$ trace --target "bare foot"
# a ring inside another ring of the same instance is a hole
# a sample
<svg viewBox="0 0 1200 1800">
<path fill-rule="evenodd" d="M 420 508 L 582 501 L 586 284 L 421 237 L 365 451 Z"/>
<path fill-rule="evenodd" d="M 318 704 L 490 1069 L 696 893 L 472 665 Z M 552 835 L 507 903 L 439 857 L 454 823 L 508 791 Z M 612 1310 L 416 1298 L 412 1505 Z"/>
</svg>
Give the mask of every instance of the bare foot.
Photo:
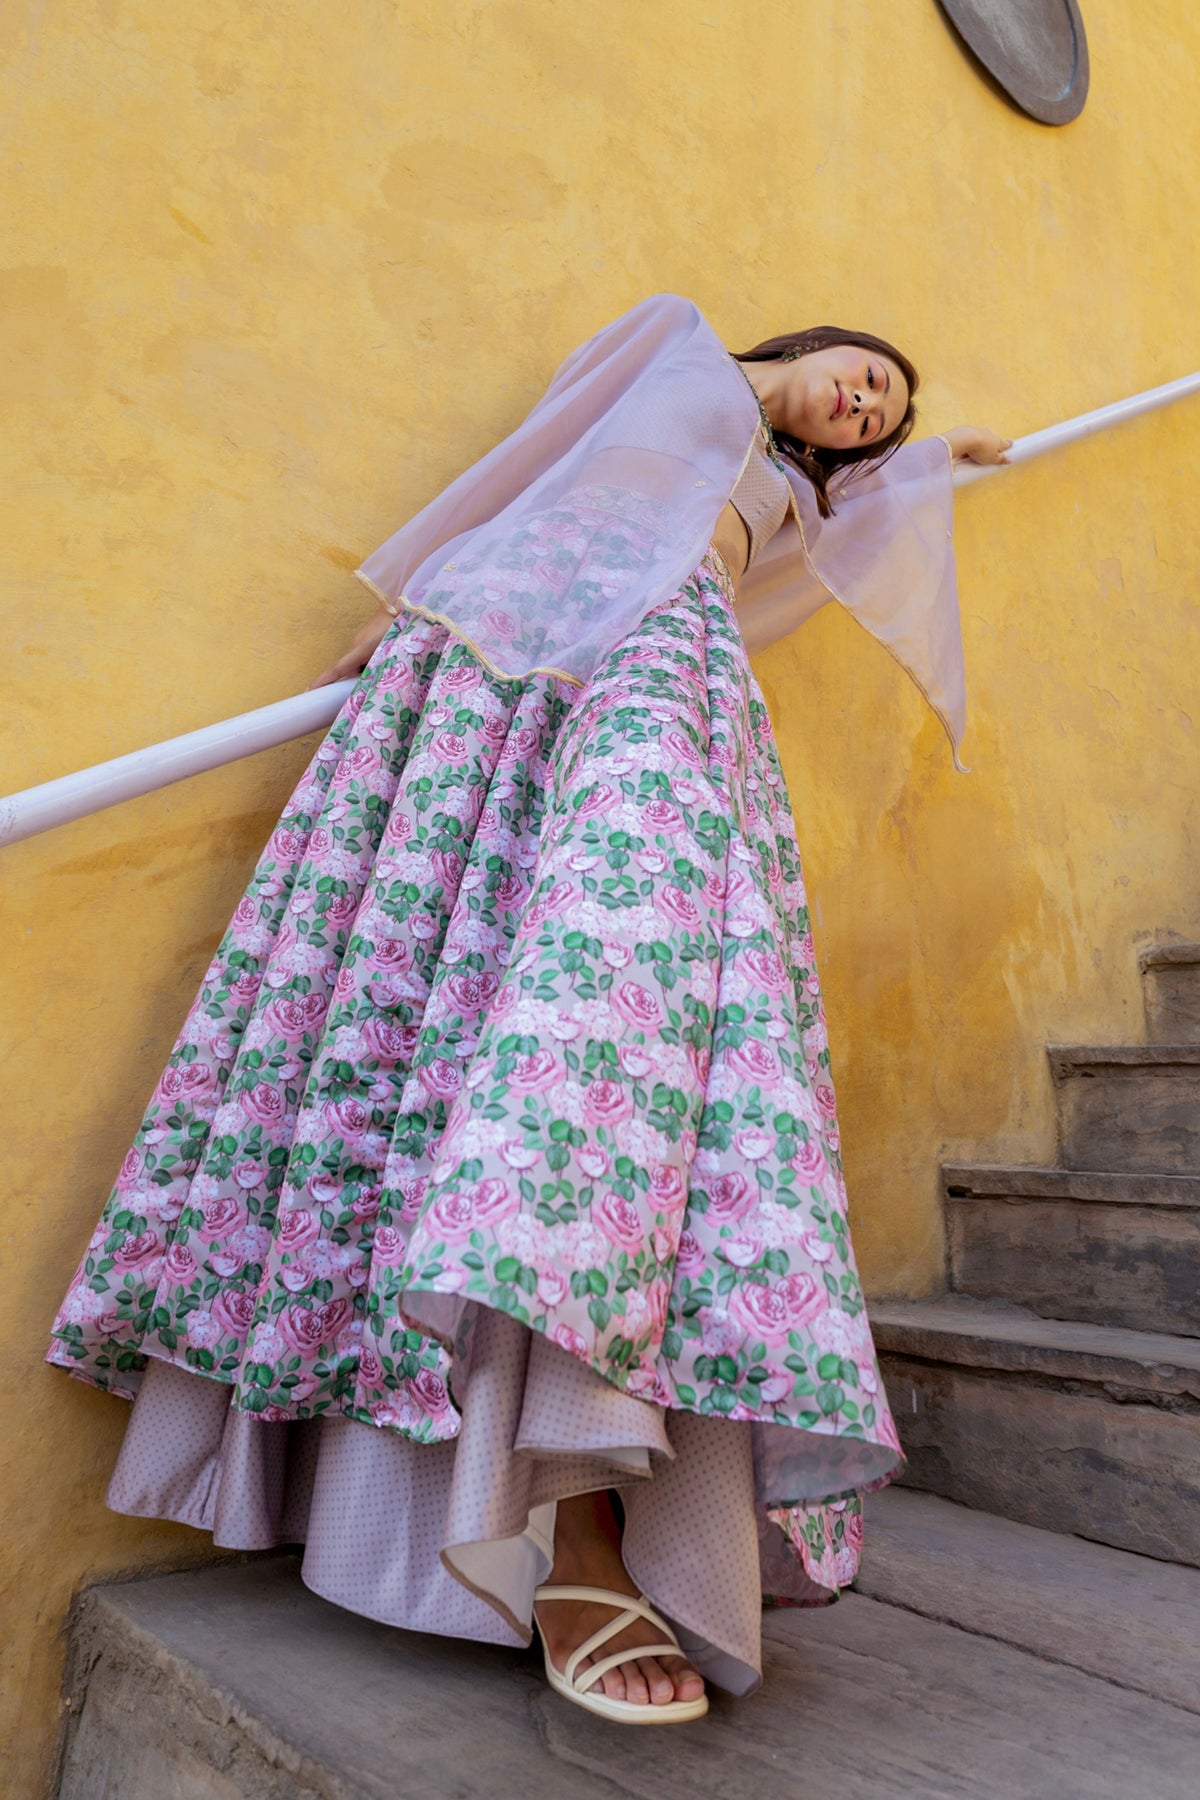
<svg viewBox="0 0 1200 1800">
<path fill-rule="evenodd" d="M 638 1591 L 625 1569 L 621 1554 L 619 1528 L 607 1490 L 577 1496 L 558 1503 L 554 1565 L 546 1584 L 602 1587 L 635 1597 Z M 704 1693 L 703 1677 L 682 1657 L 646 1657 L 610 1669 L 592 1688 L 610 1698 L 643 1705 L 698 1700 Z M 577 1647 L 615 1617 L 614 1607 L 600 1603 L 561 1600 L 539 1602 L 536 1612 L 553 1663 L 561 1673 Z M 663 1641 L 660 1633 L 649 1620 L 639 1619 L 604 1644 L 597 1654 L 602 1659 L 620 1649 Z M 589 1657 L 579 1664 L 577 1675 L 590 1667 L 595 1659 Z"/>
</svg>

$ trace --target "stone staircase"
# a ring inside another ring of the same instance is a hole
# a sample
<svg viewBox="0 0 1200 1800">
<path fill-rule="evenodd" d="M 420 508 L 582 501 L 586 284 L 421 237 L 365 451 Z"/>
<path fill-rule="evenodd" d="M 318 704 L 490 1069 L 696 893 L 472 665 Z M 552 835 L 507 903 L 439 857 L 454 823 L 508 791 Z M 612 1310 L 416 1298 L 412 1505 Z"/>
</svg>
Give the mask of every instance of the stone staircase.
<svg viewBox="0 0 1200 1800">
<path fill-rule="evenodd" d="M 1061 1167 L 944 1169 L 952 1288 L 943 1300 L 872 1308 L 889 1390 L 910 1459 L 906 1486 L 869 1496 L 866 1552 L 856 1590 L 833 1608 L 765 1613 L 763 1690 L 740 1702 L 716 1692 L 708 1718 L 684 1729 L 643 1733 L 598 1721 L 549 1692 L 532 1655 L 396 1631 L 330 1605 L 303 1586 L 296 1557 L 276 1555 L 93 1589 L 79 1598 L 70 1627 L 67 1718 L 57 1800 L 509 1800 L 692 1800 L 697 1793 L 758 1800 L 830 1795 L 855 1800 L 1193 1800 L 1200 1788 L 1200 1569 L 1200 1478 L 1200 947 L 1174 946 L 1142 957 L 1150 1046 L 1112 1049 L 1050 1048 L 1061 1127 Z"/>
<path fill-rule="evenodd" d="M 1059 1126 L 1059 1167 L 1037 1168 L 952 1165 L 943 1170 L 951 1291 L 939 1301 L 877 1305 L 871 1315 L 889 1393 L 909 1458 L 904 1483 L 1004 1517 L 1171 1561 L 1200 1565 L 1200 945 L 1149 948 L 1141 955 L 1148 1042 L 1140 1046 L 1048 1046 Z"/>
</svg>

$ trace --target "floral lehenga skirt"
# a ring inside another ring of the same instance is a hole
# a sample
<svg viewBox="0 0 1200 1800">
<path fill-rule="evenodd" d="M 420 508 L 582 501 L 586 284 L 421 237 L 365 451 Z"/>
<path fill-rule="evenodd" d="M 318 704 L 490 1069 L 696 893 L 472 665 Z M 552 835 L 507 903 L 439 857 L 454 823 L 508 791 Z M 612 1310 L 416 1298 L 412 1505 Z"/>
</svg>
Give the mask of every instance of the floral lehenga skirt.
<svg viewBox="0 0 1200 1800">
<path fill-rule="evenodd" d="M 759 1675 L 759 1598 L 818 1603 L 854 1577 L 862 1534 L 861 1495 L 901 1465 L 849 1242 L 827 1039 L 791 810 L 765 706 L 735 623 L 728 572 L 712 552 L 676 596 L 658 604 L 580 689 L 554 675 L 501 678 L 436 620 L 408 611 L 391 628 L 294 791 L 219 946 L 55 1323 L 49 1361 L 136 1402 L 108 1497 L 118 1511 L 183 1519 L 236 1549 L 305 1542 L 304 1579 L 330 1600 L 399 1625 L 509 1643 L 528 1641 L 533 1587 L 547 1572 L 556 1499 L 605 1485 L 621 1492 L 627 1565 L 713 1681 L 743 1692 Z M 546 516 L 515 557 L 509 603 L 519 608 L 520 568 L 532 556 L 595 596 L 642 551 L 637 508 L 597 492 Z"/>
</svg>

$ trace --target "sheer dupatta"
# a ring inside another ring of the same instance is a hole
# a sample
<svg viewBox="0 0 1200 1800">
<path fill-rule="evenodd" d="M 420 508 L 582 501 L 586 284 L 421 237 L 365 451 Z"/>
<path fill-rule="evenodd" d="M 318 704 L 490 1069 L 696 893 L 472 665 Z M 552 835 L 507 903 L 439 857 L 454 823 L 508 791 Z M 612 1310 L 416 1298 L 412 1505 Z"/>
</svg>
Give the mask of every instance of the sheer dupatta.
<svg viewBox="0 0 1200 1800">
<path fill-rule="evenodd" d="M 355 573 L 391 611 L 403 606 L 433 616 L 469 643 L 494 671 L 514 677 L 546 669 L 580 685 L 659 600 L 678 591 L 708 548 L 717 519 L 753 450 L 760 417 L 752 388 L 696 307 L 675 295 L 650 297 L 594 336 L 563 362 L 546 393 L 519 427 L 374 552 Z M 948 732 L 956 763 L 965 720 L 964 674 L 952 544 L 950 457 L 943 439 L 902 447 L 884 462 L 834 482 L 835 517 L 822 521 L 805 477 L 788 468 L 794 500 L 792 519 L 741 580 L 739 608 L 748 621 L 772 616 L 790 630 L 832 597 L 850 611 L 906 668 Z M 572 507 L 600 493 L 617 516 L 626 504 L 653 532 L 638 560 L 615 554 L 603 581 L 578 579 L 568 543 Z M 546 556 L 545 518 L 559 511 L 564 521 L 562 553 Z"/>
</svg>

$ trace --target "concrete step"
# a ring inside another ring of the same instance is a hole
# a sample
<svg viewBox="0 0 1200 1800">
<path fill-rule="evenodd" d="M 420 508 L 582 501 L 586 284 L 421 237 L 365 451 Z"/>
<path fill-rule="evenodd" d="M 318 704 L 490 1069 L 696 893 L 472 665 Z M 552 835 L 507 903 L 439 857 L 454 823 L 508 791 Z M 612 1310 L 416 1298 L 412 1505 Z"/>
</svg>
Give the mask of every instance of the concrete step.
<svg viewBox="0 0 1200 1800">
<path fill-rule="evenodd" d="M 1153 1043 L 1200 1043 L 1200 944 L 1175 943 L 1149 947 L 1140 953 L 1139 964 L 1143 980 L 1148 1040 Z"/>
<path fill-rule="evenodd" d="M 1138 1046 L 1047 1046 L 1058 1109 L 1061 1163 L 1068 1168 L 1104 1171 L 1139 1171 L 1178 1174 L 1200 1173 L 1200 1043 Z"/>
<path fill-rule="evenodd" d="M 942 1168 L 952 1290 L 975 1298 L 1008 1300 L 1040 1315 L 1200 1337 L 1200 1177 L 955 1164 Z"/>
<path fill-rule="evenodd" d="M 953 1296 L 932 1302 L 894 1302 L 873 1305 L 870 1318 L 908 1463 L 905 1484 L 1022 1522 L 1099 1541 L 1164 1560 L 1200 1565 L 1200 1339 L 1040 1318 L 1025 1309 Z"/>
<path fill-rule="evenodd" d="M 1024 1649 L 1200 1714 L 1200 1572 L 973 1510 L 931 1494 L 895 1487 L 867 1497 L 864 1557 L 855 1591 Z"/>
<path fill-rule="evenodd" d="M 873 1800 L 1193 1800 L 1200 1757 L 1200 1719 L 1184 1708 L 1004 1642 L 856 1594 L 823 1611 L 783 1609 L 765 1615 L 766 1677 L 762 1693 L 738 1702 L 718 1694 L 706 1720 L 648 1734 L 600 1721 L 549 1693 L 531 1656 L 399 1632 L 338 1609 L 304 1590 L 291 1557 L 93 1589 L 78 1608 L 72 1636 L 73 1723 L 58 1800 L 511 1800 L 695 1800 L 696 1794 L 720 1794 L 723 1800 L 796 1800 L 797 1794 Z"/>
</svg>

